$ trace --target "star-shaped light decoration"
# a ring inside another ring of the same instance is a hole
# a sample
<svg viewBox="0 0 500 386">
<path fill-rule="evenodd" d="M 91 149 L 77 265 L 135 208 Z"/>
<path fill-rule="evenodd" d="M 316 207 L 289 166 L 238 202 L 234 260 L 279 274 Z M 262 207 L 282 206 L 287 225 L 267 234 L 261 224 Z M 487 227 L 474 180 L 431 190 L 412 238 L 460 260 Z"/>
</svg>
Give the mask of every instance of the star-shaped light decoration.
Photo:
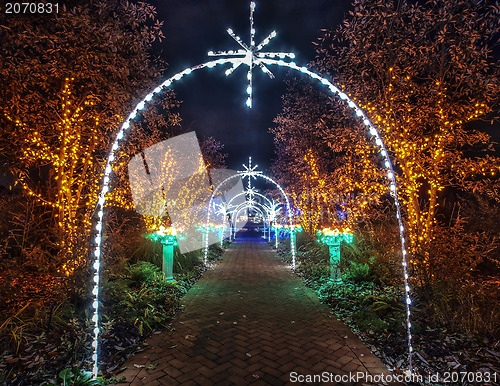
<svg viewBox="0 0 500 386">
<path fill-rule="evenodd" d="M 246 205 L 247 211 L 256 207 L 257 203 L 253 198 L 248 198 L 246 201 Z"/>
<path fill-rule="evenodd" d="M 248 176 L 248 186 L 247 190 L 250 191 L 254 192 L 253 188 L 251 186 L 251 180 L 252 178 L 256 179 L 258 175 L 262 175 L 262 171 L 260 171 L 256 170 L 258 166 L 259 165 L 256 165 L 252 167 L 251 157 L 249 157 L 249 161 L 248 166 L 244 164 L 242 166 L 246 169 L 242 171 L 238 171 L 238 173 L 241 177 L 243 179 Z"/>
<path fill-rule="evenodd" d="M 254 188 L 255 187 L 251 187 L 247 189 L 246 188 L 245 193 L 251 198 L 255 197 L 253 196 L 257 194 L 258 194 L 258 189 Z"/>
<path fill-rule="evenodd" d="M 240 37 L 234 34 L 233 30 L 229 28 L 226 32 L 244 49 L 224 51 L 208 52 L 208 56 L 231 56 L 238 57 L 241 59 L 232 63 L 232 67 L 225 71 L 226 76 L 230 75 L 232 72 L 242 64 L 246 64 L 249 68 L 247 75 L 249 83 L 247 90 L 248 97 L 246 103 L 247 107 L 252 108 L 252 87 L 253 83 L 252 78 L 252 71 L 254 67 L 258 65 L 270 78 L 274 78 L 274 76 L 270 70 L 264 65 L 260 59 L 268 57 L 273 58 L 278 57 L 281 59 L 289 58 L 294 60 L 295 56 L 293 53 L 273 52 L 259 52 L 265 46 L 277 35 L 275 31 L 271 32 L 260 44 L 256 45 L 255 42 L 255 33 L 253 17 L 256 4 L 252 1 L 250 4 L 250 45 L 245 44 Z"/>
</svg>

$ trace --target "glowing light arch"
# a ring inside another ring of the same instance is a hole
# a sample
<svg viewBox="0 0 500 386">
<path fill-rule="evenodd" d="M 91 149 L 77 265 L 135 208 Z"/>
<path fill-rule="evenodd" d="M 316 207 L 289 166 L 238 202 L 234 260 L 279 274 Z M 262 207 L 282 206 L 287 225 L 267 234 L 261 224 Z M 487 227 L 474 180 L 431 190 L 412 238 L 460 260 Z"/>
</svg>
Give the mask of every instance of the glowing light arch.
<svg viewBox="0 0 500 386">
<path fill-rule="evenodd" d="M 238 206 L 235 211 L 235 217 L 237 217 L 242 210 L 249 209 L 254 209 L 257 211 L 265 218 L 265 216 L 262 209 L 247 202 L 245 203 L 243 203 Z"/>
<path fill-rule="evenodd" d="M 249 192 L 248 191 L 244 191 L 235 195 L 227 202 L 228 208 L 231 208 L 231 203 L 234 199 L 242 196 L 243 195 L 249 194 Z M 251 191 L 250 196 L 251 200 L 253 197 L 251 196 L 255 195 L 264 199 L 268 201 L 267 202 L 271 203 L 271 200 L 262 194 L 258 193 L 260 192 Z M 248 202 L 249 201 L 245 201 L 238 205 L 232 210 L 231 209 L 227 212 L 229 213 L 233 213 L 242 205 L 246 202 Z M 259 202 L 258 204 L 264 208 L 264 211 L 265 209 L 267 214 L 266 206 L 262 204 Z M 262 214 L 266 220 L 268 216 L 264 216 L 264 214 Z M 269 221 L 266 222 L 269 224 Z"/>
<path fill-rule="evenodd" d="M 244 195 L 249 194 L 250 196 L 252 195 L 256 195 L 265 199 L 270 205 L 272 204 L 270 199 L 264 195 L 260 193 L 254 191 L 251 193 L 250 193 L 247 191 L 243 191 L 233 196 L 228 202 L 228 206 L 230 206 L 232 201 L 236 198 L 241 196 Z"/>
<path fill-rule="evenodd" d="M 278 188 L 286 203 L 286 209 L 289 225 L 292 226 L 292 216 L 291 207 L 287 195 L 281 186 L 271 178 L 255 170 L 256 166 L 251 167 L 251 157 L 249 157 L 249 167 L 243 165 L 246 170 L 228 177 L 219 183 L 215 189 L 214 189 L 209 202 L 206 225 L 210 223 L 211 208 L 213 207 L 213 201 L 222 186 L 227 182 L 235 178 L 246 177 L 253 178 L 260 177 L 273 184 Z M 293 242 L 293 237 L 291 237 L 292 268 L 295 269 L 296 263 L 296 259 L 295 246 Z M 204 263 L 207 264 L 208 250 L 209 245 L 208 242 L 208 232 L 206 229 L 205 234 L 205 244 Z"/>
<path fill-rule="evenodd" d="M 246 201 L 236 206 L 230 213 L 236 213 L 236 215 L 238 215 L 240 211 L 246 208 L 258 209 L 260 213 L 263 217 L 265 223 L 269 224 L 269 222 L 267 219 L 266 213 L 266 208 L 264 204 L 254 201 Z"/>
<path fill-rule="evenodd" d="M 150 101 L 165 88 L 170 87 L 174 82 L 179 81 L 182 77 L 202 68 L 212 68 L 216 66 L 229 63 L 236 64 L 239 59 L 218 59 L 188 68 L 169 78 L 151 92 L 140 102 L 136 106 L 121 126 L 114 141 L 106 163 L 103 180 L 103 185 L 97 202 L 97 218 L 95 242 L 93 250 L 94 260 L 91 264 L 95 271 L 94 278 L 94 287 L 92 292 L 94 296 L 93 306 L 94 310 L 92 320 L 94 324 L 94 339 L 92 344 L 94 351 L 92 358 L 94 362 L 93 375 L 97 376 L 98 368 L 97 361 L 98 357 L 99 315 L 99 304 L 100 260 L 104 211 L 103 210 L 106 200 L 106 195 L 110 189 L 110 176 L 112 172 L 112 164 L 119 147 L 119 143 L 124 137 L 125 132 L 130 128 L 131 121 L 135 119 L 138 112 L 144 109 L 145 103 Z M 412 357 L 410 312 L 409 307 L 411 303 L 407 269 L 406 250 L 403 224 L 394 171 L 388 153 L 380 135 L 375 127 L 359 106 L 327 79 L 303 67 L 297 66 L 294 62 L 289 63 L 282 60 L 266 59 L 260 60 L 269 65 L 276 65 L 289 68 L 298 71 L 318 81 L 341 99 L 347 103 L 348 107 L 354 110 L 356 116 L 362 119 L 369 132 L 375 140 L 375 144 L 379 147 L 379 151 L 384 161 L 384 165 L 387 170 L 387 176 L 390 181 L 390 189 L 396 208 L 396 216 L 398 221 L 402 254 L 402 263 L 404 275 L 405 293 L 408 333 L 410 366 L 412 370 Z M 260 174 L 259 176 L 275 184 L 286 199 L 286 208 L 291 225 L 290 205 L 284 190 L 271 178 Z M 212 206 L 212 202 L 221 185 L 233 178 L 241 176 L 237 174 L 222 181 L 212 194 L 209 208 Z M 208 219 L 211 214 L 209 209 Z"/>
<path fill-rule="evenodd" d="M 144 109 L 146 102 L 150 102 L 156 94 L 169 87 L 175 82 L 197 70 L 205 68 L 212 68 L 218 65 L 231 64 L 233 70 L 243 63 L 250 67 L 250 72 L 255 64 L 276 65 L 280 67 L 286 67 L 300 72 L 318 81 L 332 93 L 347 103 L 348 107 L 354 111 L 356 117 L 361 119 L 375 142 L 383 159 L 390 185 L 390 192 L 395 204 L 400 237 L 404 278 L 407 328 L 409 355 L 409 370 L 412 371 L 412 342 L 409 304 L 411 304 L 406 255 L 406 243 L 399 199 L 393 166 L 386 148 L 378 131 L 360 107 L 338 88 L 327 79 L 309 70 L 305 67 L 301 67 L 292 62 L 281 60 L 286 57 L 293 58 L 292 56 L 282 53 L 265 53 L 259 54 L 253 51 L 252 55 L 241 58 L 223 58 L 206 62 L 186 69 L 167 79 L 140 101 L 123 123 L 119 130 L 108 155 L 105 167 L 102 188 L 99 194 L 96 208 L 97 214 L 97 222 L 95 228 L 97 232 L 94 241 L 92 266 L 95 271 L 93 279 L 94 285 L 92 292 L 94 298 L 92 303 L 93 311 L 92 321 L 94 325 L 93 331 L 94 335 L 92 344 L 93 350 L 92 359 L 94 363 L 92 371 L 94 378 L 97 377 L 98 368 L 99 307 L 100 261 L 104 212 L 104 207 L 106 200 L 106 195 L 110 189 L 110 176 L 112 172 L 112 164 L 125 133 L 130 127 L 131 121 L 136 118 L 138 112 Z M 272 179 L 263 175 L 259 175 L 278 186 L 286 201 L 286 208 L 291 226 L 291 213 L 288 199 L 282 188 Z M 253 9 L 256 5 L 252 3 L 251 23 L 252 27 L 252 42 L 253 40 Z M 217 187 L 213 192 L 210 202 L 208 217 L 213 199 L 218 190 Z M 269 37 L 255 48 L 261 47 L 269 42 Z M 293 265 L 295 265 L 295 251 L 292 245 Z M 251 97 L 252 91 L 251 84 L 247 90 L 247 94 Z M 239 176 L 238 174 L 228 178 L 224 182 Z M 280 57 L 280 60 L 272 59 L 272 57 Z M 205 244 L 208 249 L 208 237 Z M 251 107 L 251 98 L 250 101 L 247 106 Z M 251 73 L 248 79 L 251 80 Z M 261 67 L 269 76 L 265 69 Z"/>
<path fill-rule="evenodd" d="M 229 209 L 231 206 L 231 202 L 238 197 L 248 194 L 251 196 L 254 195 L 261 197 L 266 200 L 269 205 L 269 207 L 263 205 L 264 210 L 265 209 L 266 214 L 268 215 L 266 216 L 268 225 L 270 226 L 271 222 L 269 219 L 271 215 L 269 212 L 271 211 L 274 206 L 273 205 L 273 204 L 269 198 L 257 192 L 252 190 L 253 191 L 244 191 L 237 194 L 230 199 L 227 204 Z M 234 210 L 231 212 L 232 211 L 227 212 L 230 213 L 234 212 Z M 276 211 L 275 208 L 274 211 Z"/>
</svg>

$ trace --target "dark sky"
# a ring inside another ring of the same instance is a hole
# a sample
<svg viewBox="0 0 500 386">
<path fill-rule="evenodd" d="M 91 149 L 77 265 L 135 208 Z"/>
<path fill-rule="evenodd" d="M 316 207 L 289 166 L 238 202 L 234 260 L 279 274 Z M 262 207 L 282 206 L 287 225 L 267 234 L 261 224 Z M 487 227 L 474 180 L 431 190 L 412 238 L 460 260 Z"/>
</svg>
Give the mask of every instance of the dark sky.
<svg viewBox="0 0 500 386">
<path fill-rule="evenodd" d="M 281 110 L 281 95 L 285 92 L 284 81 L 290 71 L 276 67 L 269 67 L 277 78 L 271 79 L 258 68 L 254 69 L 253 109 L 245 107 L 247 82 L 246 75 L 248 67 L 241 66 L 227 78 L 223 72 L 231 65 L 196 71 L 175 84 L 173 89 L 183 102 L 181 112 L 184 125 L 202 136 L 212 136 L 223 143 L 228 156 L 227 167 L 241 170 L 241 165 L 249 156 L 265 170 L 270 166 L 274 153 L 272 137 L 268 132 L 274 118 Z M 225 31 L 230 27 L 245 43 L 249 42 L 249 0 L 149 0 L 158 10 L 158 19 L 164 21 L 163 31 L 166 39 L 155 49 L 170 64 L 165 76 L 169 77 L 186 68 L 209 60 L 208 51 L 239 49 L 238 45 Z M 257 44 L 275 29 L 278 35 L 266 47 L 265 51 L 295 52 L 297 65 L 305 65 L 315 58 L 313 41 L 317 40 L 323 28 L 333 28 L 341 22 L 350 6 L 350 1 L 334 0 L 262 0 L 257 2 L 254 18 Z"/>
</svg>

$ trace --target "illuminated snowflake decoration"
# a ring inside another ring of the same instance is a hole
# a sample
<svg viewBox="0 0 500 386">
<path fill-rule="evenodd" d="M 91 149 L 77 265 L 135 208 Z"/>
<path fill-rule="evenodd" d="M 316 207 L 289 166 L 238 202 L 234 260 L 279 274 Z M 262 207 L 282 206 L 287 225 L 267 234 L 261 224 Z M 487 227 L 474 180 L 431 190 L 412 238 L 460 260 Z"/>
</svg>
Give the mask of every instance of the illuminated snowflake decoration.
<svg viewBox="0 0 500 386">
<path fill-rule="evenodd" d="M 254 188 L 255 187 L 250 187 L 250 188 L 245 190 L 246 194 L 248 194 L 249 197 L 252 198 L 256 195 L 259 195 L 258 189 Z"/>
<path fill-rule="evenodd" d="M 240 58 L 240 60 L 233 62 L 232 67 L 225 71 L 226 76 L 230 75 L 237 68 L 242 64 L 248 65 L 249 69 L 247 75 L 249 83 L 246 90 L 248 97 L 246 103 L 247 107 L 252 108 L 252 92 L 253 80 L 252 71 L 255 66 L 259 66 L 263 72 L 267 74 L 270 78 L 274 78 L 274 76 L 261 60 L 265 58 L 278 58 L 283 59 L 287 58 L 294 59 L 295 57 L 294 53 L 272 52 L 260 52 L 262 48 L 266 46 L 276 35 L 276 31 L 271 32 L 260 44 L 256 45 L 255 42 L 254 16 L 254 12 L 256 5 L 253 1 L 250 4 L 250 45 L 245 44 L 239 36 L 235 35 L 231 28 L 227 29 L 228 34 L 244 49 L 224 51 L 208 52 L 208 56 L 227 56 Z"/>
<path fill-rule="evenodd" d="M 251 184 L 251 180 L 252 178 L 256 179 L 258 175 L 262 176 L 262 171 L 258 171 L 257 169 L 258 165 L 256 165 L 252 166 L 251 157 L 249 157 L 249 161 L 248 166 L 244 164 L 242 166 L 246 169 L 242 171 L 238 171 L 238 173 L 241 177 L 242 179 L 247 178 L 248 178 L 248 185 L 247 192 L 250 192 L 250 197 L 253 197 L 253 193 L 257 192 L 252 188 Z"/>
<path fill-rule="evenodd" d="M 256 207 L 257 203 L 253 198 L 248 198 L 250 199 L 246 200 L 246 205 L 248 208 L 252 208 Z"/>
<path fill-rule="evenodd" d="M 246 169 L 242 171 L 238 171 L 238 174 L 243 178 L 244 178 L 248 177 L 249 179 L 254 178 L 254 180 L 257 176 L 262 174 L 262 171 L 258 171 L 257 169 L 258 165 L 256 165 L 252 166 L 252 161 L 250 156 L 248 166 L 244 164 L 241 165 Z"/>
</svg>

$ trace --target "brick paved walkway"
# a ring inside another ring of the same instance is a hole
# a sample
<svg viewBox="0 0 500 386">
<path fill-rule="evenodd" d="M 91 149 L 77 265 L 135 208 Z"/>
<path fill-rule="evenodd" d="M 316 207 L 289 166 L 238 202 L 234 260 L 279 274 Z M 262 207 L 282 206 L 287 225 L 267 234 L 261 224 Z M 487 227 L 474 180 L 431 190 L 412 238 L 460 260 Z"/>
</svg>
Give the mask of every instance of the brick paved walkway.
<svg viewBox="0 0 500 386">
<path fill-rule="evenodd" d="M 301 374 L 321 374 L 324 370 L 334 374 L 346 374 L 359 371 L 374 374 L 389 373 L 385 367 L 344 324 L 335 319 L 325 305 L 320 304 L 315 294 L 301 283 L 264 242 L 255 239 L 236 240 L 226 252 L 221 262 L 212 270 L 208 271 L 183 298 L 184 309 L 173 320 L 173 331 L 165 331 L 152 336 L 148 341 L 149 348 L 131 357 L 118 377 L 125 376 L 128 385 L 283 385 L 290 381 L 290 372 Z"/>
</svg>

